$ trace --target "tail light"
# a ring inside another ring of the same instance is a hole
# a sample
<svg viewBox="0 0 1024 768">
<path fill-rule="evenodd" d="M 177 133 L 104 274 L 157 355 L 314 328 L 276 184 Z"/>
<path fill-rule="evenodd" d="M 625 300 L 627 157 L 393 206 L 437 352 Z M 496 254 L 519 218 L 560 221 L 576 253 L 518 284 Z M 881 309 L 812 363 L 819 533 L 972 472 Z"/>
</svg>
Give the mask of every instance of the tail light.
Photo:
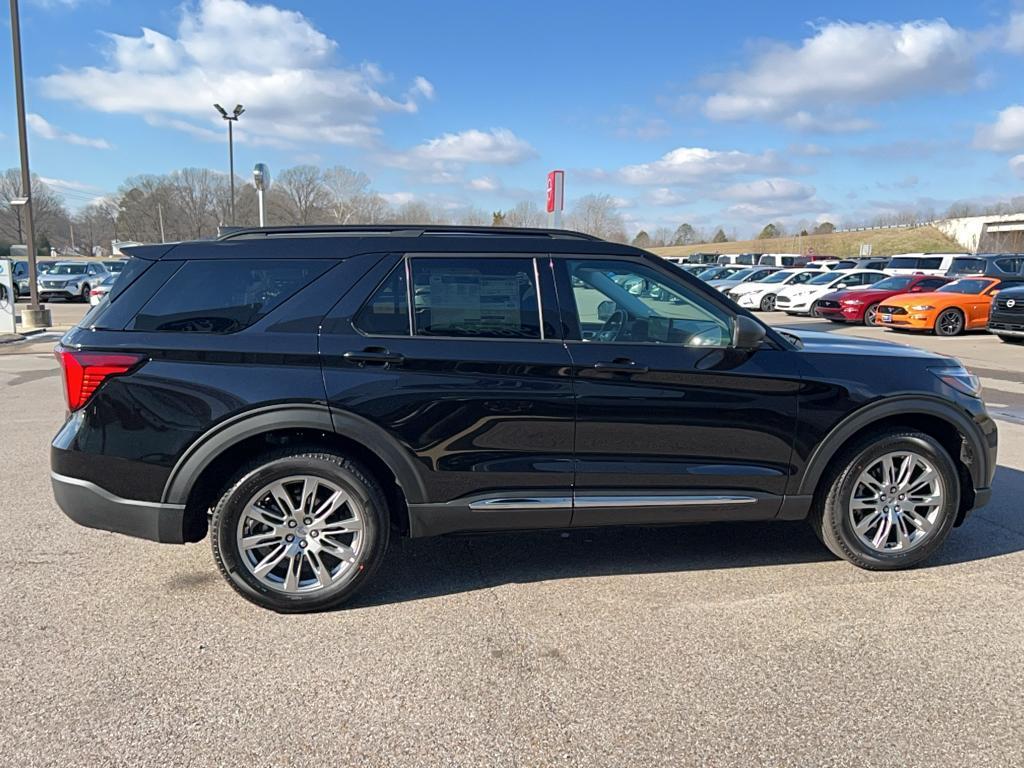
<svg viewBox="0 0 1024 768">
<path fill-rule="evenodd" d="M 94 289 L 90 291 L 90 295 L 93 296 L 98 296 L 102 295 L 102 291 L 97 289 Z"/>
<path fill-rule="evenodd" d="M 82 408 L 104 381 L 111 377 L 124 374 L 139 366 L 146 359 L 142 355 L 127 353 L 90 352 L 80 351 L 58 346 L 55 350 L 55 356 L 61 365 L 67 403 L 69 410 L 74 411 Z"/>
</svg>

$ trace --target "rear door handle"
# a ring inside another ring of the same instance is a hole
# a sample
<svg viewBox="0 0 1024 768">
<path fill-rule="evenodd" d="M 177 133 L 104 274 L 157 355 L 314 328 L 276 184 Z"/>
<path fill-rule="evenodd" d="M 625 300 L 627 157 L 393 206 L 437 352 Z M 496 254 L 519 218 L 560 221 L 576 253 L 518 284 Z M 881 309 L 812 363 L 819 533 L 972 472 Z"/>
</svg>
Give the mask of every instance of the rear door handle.
<svg viewBox="0 0 1024 768">
<path fill-rule="evenodd" d="M 404 355 L 381 348 L 370 348 L 360 351 L 348 351 L 343 354 L 343 358 L 347 361 L 361 365 L 370 364 L 384 365 L 389 364 L 399 364 L 404 361 Z"/>
<path fill-rule="evenodd" d="M 642 366 L 631 360 L 623 358 L 618 358 L 612 361 L 602 361 L 596 362 L 593 366 L 594 369 L 602 371 L 614 372 L 645 373 L 649 371 L 648 366 Z"/>
</svg>

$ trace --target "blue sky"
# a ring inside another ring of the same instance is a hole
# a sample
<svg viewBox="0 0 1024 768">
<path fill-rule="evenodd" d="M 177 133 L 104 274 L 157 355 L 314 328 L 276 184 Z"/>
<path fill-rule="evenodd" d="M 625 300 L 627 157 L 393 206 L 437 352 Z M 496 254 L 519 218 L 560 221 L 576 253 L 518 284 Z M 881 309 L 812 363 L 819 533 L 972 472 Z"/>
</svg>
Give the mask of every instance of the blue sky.
<svg viewBox="0 0 1024 768">
<path fill-rule="evenodd" d="M 529 2 L 492 7 L 473 2 L 277 2 L 266 4 L 229 0 L 119 2 L 115 0 L 21 0 L 33 171 L 58 182 L 71 208 L 116 189 L 127 176 L 195 166 L 226 170 L 225 131 L 211 104 L 246 104 L 236 137 L 236 168 L 242 176 L 259 160 L 278 170 L 298 163 L 342 164 L 368 173 L 376 189 L 394 201 L 418 198 L 449 207 L 506 208 L 527 197 L 542 204 L 546 170 L 565 168 L 567 203 L 589 192 L 613 194 L 632 230 L 691 222 L 706 228 L 723 225 L 745 236 L 769 221 L 856 221 L 904 207 L 933 206 L 940 212 L 956 200 L 996 201 L 1018 195 L 1024 171 L 1024 94 L 1019 93 L 1024 60 L 1024 8 L 1003 2 L 897 2 L 657 3 Z M 0 168 L 18 164 L 8 27 L 0 67 Z"/>
</svg>

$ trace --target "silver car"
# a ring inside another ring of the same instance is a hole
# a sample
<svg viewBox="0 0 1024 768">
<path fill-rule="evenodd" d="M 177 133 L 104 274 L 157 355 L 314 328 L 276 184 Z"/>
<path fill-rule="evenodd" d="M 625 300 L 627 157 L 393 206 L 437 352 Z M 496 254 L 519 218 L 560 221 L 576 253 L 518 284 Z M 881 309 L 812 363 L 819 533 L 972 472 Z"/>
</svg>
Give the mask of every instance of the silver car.
<svg viewBox="0 0 1024 768">
<path fill-rule="evenodd" d="M 100 284 L 110 274 L 104 265 L 98 262 L 69 261 L 55 263 L 47 271 L 40 274 L 37 283 L 40 300 L 45 301 L 55 298 L 60 298 L 71 301 L 89 302 L 91 286 Z"/>
</svg>

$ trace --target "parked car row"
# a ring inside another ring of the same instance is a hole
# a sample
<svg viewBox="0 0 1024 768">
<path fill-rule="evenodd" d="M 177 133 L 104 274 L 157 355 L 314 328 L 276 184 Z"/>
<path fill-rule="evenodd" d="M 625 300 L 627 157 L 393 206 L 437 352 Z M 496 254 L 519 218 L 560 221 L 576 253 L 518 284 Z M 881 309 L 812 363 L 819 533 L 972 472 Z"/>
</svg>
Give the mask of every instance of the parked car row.
<svg viewBox="0 0 1024 768">
<path fill-rule="evenodd" d="M 64 260 L 42 259 L 36 261 L 37 287 L 42 302 L 55 298 L 62 298 L 69 301 L 90 301 L 93 297 L 93 289 L 98 288 L 103 281 L 120 273 L 127 261 L 126 259 L 94 260 Z M 30 293 L 29 264 L 27 260 L 17 260 L 12 263 L 13 286 L 16 299 L 28 297 Z"/>
<path fill-rule="evenodd" d="M 742 307 L 762 311 L 783 311 L 790 315 L 818 316 L 836 323 L 852 323 L 911 331 L 925 331 L 941 336 L 955 336 L 971 330 L 989 330 L 1008 343 L 1024 343 L 1024 256 L 1005 255 L 892 257 L 890 269 L 862 268 L 863 259 L 837 269 L 823 269 L 818 265 L 792 269 L 765 266 L 745 267 L 738 266 L 688 265 L 683 268 L 717 288 Z M 940 261 L 922 261 L 923 257 Z"/>
</svg>

